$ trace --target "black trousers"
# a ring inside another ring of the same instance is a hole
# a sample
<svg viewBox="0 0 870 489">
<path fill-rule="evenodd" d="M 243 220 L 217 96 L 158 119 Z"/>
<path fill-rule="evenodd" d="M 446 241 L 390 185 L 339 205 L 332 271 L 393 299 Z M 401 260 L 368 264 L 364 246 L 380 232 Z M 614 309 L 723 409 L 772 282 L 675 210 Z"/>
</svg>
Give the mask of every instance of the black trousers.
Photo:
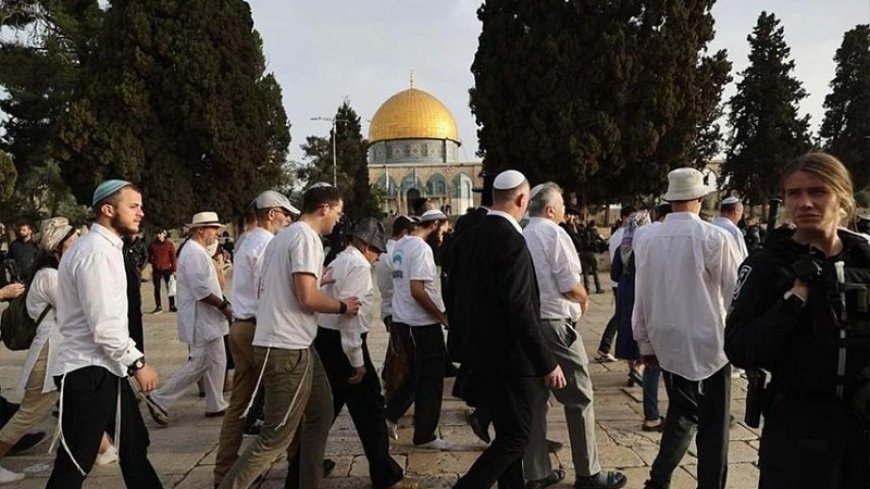
<svg viewBox="0 0 870 489">
<path fill-rule="evenodd" d="M 606 353 L 610 352 L 615 337 L 617 333 L 618 326 L 616 314 L 617 306 L 617 288 L 613 287 L 612 291 L 614 298 L 614 314 L 608 322 L 602 335 L 598 349 L 598 351 Z"/>
<path fill-rule="evenodd" d="M 698 489 L 724 489 L 726 485 L 730 416 L 731 367 L 727 365 L 703 381 L 692 381 L 668 371 L 662 370 L 669 399 L 669 404 L 658 455 L 652 465 L 650 479 L 657 487 L 668 488 L 674 471 L 684 456 L 696 431 L 697 456 L 698 460 L 697 473 Z"/>
<path fill-rule="evenodd" d="M 411 326 L 393 321 L 392 328 L 409 328 L 412 341 L 414 346 L 412 354 L 408 360 L 408 373 L 391 397 L 386 407 L 386 419 L 395 422 L 414 404 L 414 427 L 413 444 L 424 444 L 435 439 L 441 411 L 446 357 L 443 332 L 440 324 L 421 326 Z"/>
<path fill-rule="evenodd" d="M 459 479 L 453 489 L 489 489 L 497 480 L 499 489 L 522 489 L 525 485 L 522 466 L 523 455 L 530 438 L 533 409 L 546 401 L 549 392 L 539 377 L 504 377 L 492 375 L 474 380 L 474 389 L 480 389 L 486 407 L 491 414 L 495 433 L 494 441 L 487 447 L 465 475 Z"/>
<path fill-rule="evenodd" d="M 785 391 L 776 391 L 771 385 L 771 405 L 764 409 L 764 426 L 759 453 L 759 489 L 800 489 L 817 488 L 846 489 L 870 487 L 870 464 L 868 460 L 870 445 L 867 429 L 854 413 L 848 403 L 834 398 L 832 385 L 830 398 Z"/>
<path fill-rule="evenodd" d="M 592 275 L 597 294 L 601 291 L 601 285 L 599 277 L 598 262 L 598 257 L 596 253 L 591 251 L 583 251 L 579 253 L 582 266 L 582 275 L 584 287 L 587 291 L 590 291 L 588 281 L 589 276 Z"/>
<path fill-rule="evenodd" d="M 164 272 L 153 270 L 152 275 L 152 279 L 154 290 L 154 298 L 156 307 L 161 307 L 161 280 L 165 283 L 168 291 L 169 282 L 172 275 L 172 272 Z M 169 296 L 169 307 L 171 308 L 175 307 L 175 296 Z"/>
<path fill-rule="evenodd" d="M 366 341 L 367 334 L 363 334 L 363 354 L 366 373 L 360 384 L 349 384 L 348 380 L 352 374 L 352 367 L 342 349 L 340 331 L 319 328 L 314 346 L 320 356 L 331 387 L 335 418 L 341 412 L 342 408 L 346 405 L 360 438 L 369 466 L 371 482 L 374 488 L 383 488 L 391 486 L 403 478 L 403 470 L 389 454 L 389 441 L 385 421 L 384 399 L 381 393 L 381 385 L 370 356 Z"/>
<path fill-rule="evenodd" d="M 150 443 L 149 436 L 137 404 L 135 395 L 127 379 L 118 377 L 102 367 L 90 366 L 66 374 L 62 389 L 62 435 L 73 457 L 84 472 L 90 472 L 98 452 L 104 431 L 114 436 L 118 395 L 120 386 L 120 439 L 118 443 L 119 463 L 127 489 L 162 489 L 162 483 L 147 457 L 147 449 Z M 76 489 L 81 487 L 85 480 L 61 442 L 53 469 L 45 489 Z M 60 387 L 60 377 L 55 377 L 55 382 Z"/>
</svg>

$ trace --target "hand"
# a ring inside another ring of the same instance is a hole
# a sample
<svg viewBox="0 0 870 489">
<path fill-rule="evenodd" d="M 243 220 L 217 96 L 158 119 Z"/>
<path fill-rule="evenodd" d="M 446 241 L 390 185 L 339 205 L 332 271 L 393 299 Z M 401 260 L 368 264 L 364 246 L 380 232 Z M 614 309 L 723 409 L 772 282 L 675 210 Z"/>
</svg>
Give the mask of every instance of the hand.
<svg viewBox="0 0 870 489">
<path fill-rule="evenodd" d="M 224 316 L 229 322 L 233 322 L 233 310 L 231 305 L 227 303 L 227 305 L 223 310 L 222 312 Z"/>
<path fill-rule="evenodd" d="M 646 367 L 651 368 L 656 368 L 659 364 L 656 355 L 642 355 L 641 361 Z"/>
<path fill-rule="evenodd" d="M 4 300 L 4 301 L 13 299 L 19 296 L 24 293 L 25 289 L 24 284 L 20 283 L 12 283 L 0 288 L 0 300 Z"/>
<path fill-rule="evenodd" d="M 346 304 L 347 308 L 344 314 L 350 316 L 354 316 L 358 314 L 361 304 L 360 300 L 356 297 L 347 297 L 349 298 L 340 299 L 340 301 Z"/>
<path fill-rule="evenodd" d="M 156 389 L 159 385 L 159 376 L 155 370 L 147 364 L 133 373 L 134 377 L 140 387 L 140 391 L 144 393 L 148 393 Z"/>
<path fill-rule="evenodd" d="M 353 375 L 348 379 L 348 383 L 353 385 L 358 384 L 362 381 L 366 373 L 366 366 L 362 366 L 358 367 L 353 367 Z"/>
<path fill-rule="evenodd" d="M 792 287 L 791 292 L 798 296 L 806 302 L 809 297 L 809 284 L 801 280 L 796 278 Z"/>
<path fill-rule="evenodd" d="M 440 321 L 444 328 L 449 330 L 450 328 L 447 316 L 442 314 L 442 316 L 441 321 Z"/>
<path fill-rule="evenodd" d="M 561 368 L 557 365 L 553 371 L 552 371 L 544 377 L 544 381 L 546 386 L 551 389 L 561 389 L 565 387 L 567 383 L 564 375 Z"/>
<path fill-rule="evenodd" d="M 322 287 L 336 283 L 336 279 L 332 275 L 332 268 L 326 268 L 321 278 L 320 287 Z"/>
</svg>

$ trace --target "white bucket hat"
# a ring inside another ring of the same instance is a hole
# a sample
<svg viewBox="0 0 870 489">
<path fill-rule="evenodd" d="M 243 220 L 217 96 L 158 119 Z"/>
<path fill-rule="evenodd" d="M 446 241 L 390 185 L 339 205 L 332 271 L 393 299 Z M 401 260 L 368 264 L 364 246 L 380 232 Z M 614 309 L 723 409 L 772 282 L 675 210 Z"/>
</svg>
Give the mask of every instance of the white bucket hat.
<svg viewBox="0 0 870 489">
<path fill-rule="evenodd" d="M 200 227 L 216 227 L 223 228 L 224 226 L 220 221 L 216 212 L 201 212 L 194 215 L 192 221 L 188 226 L 189 229 Z"/>
<path fill-rule="evenodd" d="M 663 197 L 663 200 L 670 202 L 689 201 L 702 198 L 716 190 L 708 187 L 704 181 L 704 175 L 699 171 L 693 168 L 684 167 L 673 170 L 668 174 L 669 185 L 667 192 Z"/>
</svg>

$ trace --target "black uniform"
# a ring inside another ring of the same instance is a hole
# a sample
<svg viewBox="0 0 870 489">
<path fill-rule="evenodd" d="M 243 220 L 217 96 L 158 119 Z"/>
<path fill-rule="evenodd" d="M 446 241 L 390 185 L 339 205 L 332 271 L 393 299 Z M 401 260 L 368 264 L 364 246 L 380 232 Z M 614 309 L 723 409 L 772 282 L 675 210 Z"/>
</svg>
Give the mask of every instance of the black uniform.
<svg viewBox="0 0 870 489">
<path fill-rule="evenodd" d="M 870 380 L 861 380 L 870 365 L 870 321 L 867 288 L 870 283 L 870 246 L 865 238 L 845 230 L 838 231 L 844 250 L 831 258 L 791 239 L 792 230 L 776 230 L 760 251 L 750 256 L 742 266 L 726 328 L 725 351 L 733 365 L 744 368 L 760 367 L 771 372 L 772 379 L 764 393 L 764 425 L 760 449 L 760 488 L 870 488 L 870 463 L 868 459 L 867 400 L 859 411 L 852 406 L 857 391 L 870 390 Z M 818 278 L 810 284 L 809 298 L 805 305 L 797 298 L 783 298 L 795 281 L 794 263 L 809 257 L 822 268 Z M 846 289 L 846 320 L 834 318 L 841 302 L 834 263 L 844 261 Z M 842 347 L 845 354 L 845 374 L 838 377 L 838 362 Z M 837 386 L 843 390 L 838 397 Z"/>
</svg>

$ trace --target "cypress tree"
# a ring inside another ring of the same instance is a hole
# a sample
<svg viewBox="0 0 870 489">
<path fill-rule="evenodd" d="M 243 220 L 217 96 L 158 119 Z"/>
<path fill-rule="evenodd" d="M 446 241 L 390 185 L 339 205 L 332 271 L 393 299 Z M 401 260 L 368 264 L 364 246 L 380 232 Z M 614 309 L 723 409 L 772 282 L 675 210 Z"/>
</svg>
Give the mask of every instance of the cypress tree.
<svg viewBox="0 0 870 489">
<path fill-rule="evenodd" d="M 792 75 L 795 64 L 790 58 L 790 48 L 785 44 L 783 27 L 773 14 L 762 12 L 752 33 L 747 38 L 752 49 L 749 55 L 750 65 L 740 74 L 742 78 L 737 85 L 737 93 L 731 98 L 728 122 L 731 130 L 724 170 L 724 174 L 730 177 L 729 186 L 743 193 L 752 204 L 762 204 L 770 194 L 776 193 L 781 170 L 790 160 L 810 149 L 808 129 L 809 116 L 799 117 L 797 104 L 808 95 L 800 82 Z"/>
<path fill-rule="evenodd" d="M 826 109 L 825 118 L 820 130 L 820 136 L 824 140 L 825 148 L 840 159 L 851 171 L 856 189 L 866 188 L 870 182 L 870 24 L 859 25 L 845 33 L 843 41 L 834 58 L 837 65 L 835 77 L 830 84 L 832 92 L 826 96 L 824 105 Z"/>
<path fill-rule="evenodd" d="M 284 167 L 289 131 L 276 80 L 264 73 L 265 65 L 260 36 L 254 29 L 249 4 L 240 0 L 157 0 L 146 2 L 119 0 L 112 3 L 97 41 L 99 48 L 94 58 L 83 64 L 83 75 L 74 99 L 59 129 L 63 177 L 72 183 L 79 201 L 87 202 L 96 184 L 107 177 L 123 177 L 140 184 L 145 201 L 146 219 L 160 226 L 178 226 L 199 210 L 216 210 L 224 220 L 241 211 L 259 191 L 284 184 Z"/>
<path fill-rule="evenodd" d="M 471 91 L 471 106 L 479 127 L 480 152 L 488 169 L 510 166 L 524 171 L 532 181 L 555 180 L 577 195 L 580 205 L 659 191 L 669 169 L 691 163 L 696 148 L 695 141 L 717 106 L 730 69 L 724 51 L 708 56 L 704 49 L 713 36 L 712 1 L 649 0 L 629 2 L 602 2 L 590 0 L 545 0 L 529 2 L 518 0 L 484 1 L 477 14 L 484 25 L 472 69 L 476 82 Z"/>
<path fill-rule="evenodd" d="M 309 136 L 302 148 L 310 164 L 299 170 L 299 178 L 309 184 L 321 181 L 333 183 L 333 138 L 335 138 L 336 172 L 337 187 L 343 190 L 345 213 L 352 219 L 369 216 L 378 216 L 382 213 L 380 209 L 376 191 L 368 179 L 367 152 L 369 142 L 362 137 L 360 117 L 351 106 L 349 100 L 345 100 L 335 114 L 335 133 L 331 130 L 328 138 Z"/>
</svg>

